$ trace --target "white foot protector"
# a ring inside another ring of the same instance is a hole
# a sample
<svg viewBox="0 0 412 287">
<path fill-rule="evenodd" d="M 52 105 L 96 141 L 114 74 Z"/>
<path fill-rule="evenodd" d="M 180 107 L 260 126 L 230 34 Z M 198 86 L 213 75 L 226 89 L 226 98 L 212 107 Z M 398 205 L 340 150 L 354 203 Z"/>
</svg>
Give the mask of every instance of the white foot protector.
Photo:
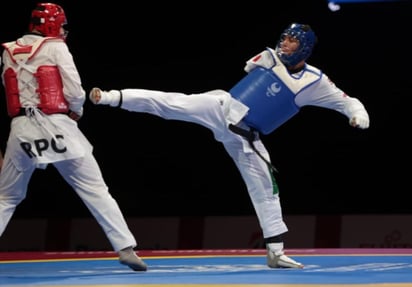
<svg viewBox="0 0 412 287">
<path fill-rule="evenodd" d="M 267 265 L 271 268 L 302 268 L 305 266 L 304 265 L 296 261 L 285 255 L 284 256 L 283 247 L 283 243 L 271 243 L 267 245 Z"/>
</svg>

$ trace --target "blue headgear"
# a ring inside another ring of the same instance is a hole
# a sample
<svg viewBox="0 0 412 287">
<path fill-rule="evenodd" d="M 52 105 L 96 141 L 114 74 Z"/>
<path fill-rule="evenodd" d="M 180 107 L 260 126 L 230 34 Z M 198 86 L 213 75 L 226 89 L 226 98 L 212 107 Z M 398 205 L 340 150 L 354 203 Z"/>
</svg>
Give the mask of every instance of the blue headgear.
<svg viewBox="0 0 412 287">
<path fill-rule="evenodd" d="M 292 23 L 289 27 L 285 29 L 283 33 L 281 34 L 279 42 L 278 42 L 276 51 L 277 55 L 285 66 L 294 66 L 303 60 L 306 60 L 311 54 L 314 46 L 317 40 L 315 34 L 309 25 L 304 24 Z M 296 51 L 289 55 L 282 53 L 280 48 L 280 44 L 285 36 L 295 37 L 299 42 L 299 47 Z"/>
</svg>

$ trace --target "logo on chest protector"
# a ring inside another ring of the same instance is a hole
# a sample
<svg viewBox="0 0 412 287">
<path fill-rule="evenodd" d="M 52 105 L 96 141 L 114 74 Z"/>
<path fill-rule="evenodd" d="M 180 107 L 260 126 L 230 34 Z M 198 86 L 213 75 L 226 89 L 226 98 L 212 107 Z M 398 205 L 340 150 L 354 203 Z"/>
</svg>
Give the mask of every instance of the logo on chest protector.
<svg viewBox="0 0 412 287">
<path fill-rule="evenodd" d="M 273 82 L 267 89 L 266 94 L 267 97 L 273 97 L 277 95 L 281 90 L 282 89 L 281 85 L 277 82 Z"/>
<path fill-rule="evenodd" d="M 50 140 L 44 138 L 33 140 L 33 144 L 29 142 L 24 142 L 20 143 L 20 145 L 24 151 L 30 158 L 37 157 L 41 157 L 43 153 L 44 152 L 50 149 L 54 151 L 56 153 L 63 153 L 67 151 L 67 149 L 65 146 L 61 147 L 59 147 L 57 141 L 56 143 L 56 139 L 64 139 L 63 135 L 55 135 L 55 137 Z"/>
</svg>

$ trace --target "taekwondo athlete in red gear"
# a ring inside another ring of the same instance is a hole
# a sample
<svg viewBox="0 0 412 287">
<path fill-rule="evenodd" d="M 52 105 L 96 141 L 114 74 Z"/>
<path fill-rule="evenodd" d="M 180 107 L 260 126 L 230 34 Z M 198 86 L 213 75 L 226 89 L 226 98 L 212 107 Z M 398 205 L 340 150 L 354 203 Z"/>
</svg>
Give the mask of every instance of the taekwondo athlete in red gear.
<svg viewBox="0 0 412 287">
<path fill-rule="evenodd" d="M 147 265 L 135 254 L 136 240 L 128 227 L 117 203 L 109 192 L 99 167 L 92 153 L 93 147 L 78 127 L 77 120 L 82 117 L 85 92 L 82 86 L 80 77 L 66 42 L 67 31 L 63 28 L 67 22 L 65 13 L 61 6 L 51 3 L 39 3 L 32 12 L 28 33 L 14 41 L 4 43 L 2 81 L 5 88 L 8 114 L 12 119 L 0 180 L 0 236 L 3 234 L 17 206 L 26 196 L 29 181 L 36 168 L 45 169 L 48 164 L 53 164 L 65 180 L 75 191 L 101 226 L 113 248 L 119 255 L 119 262 L 136 271 L 147 271 Z M 62 201 L 54 204 L 64 204 Z"/>
<path fill-rule="evenodd" d="M 215 90 L 204 93 L 186 95 L 182 93 L 158 91 L 142 89 L 129 89 L 102 91 L 98 88 L 93 88 L 89 95 L 92 102 L 96 104 L 104 104 L 130 111 L 148 113 L 167 119 L 196 123 L 212 131 L 216 140 L 222 143 L 238 168 L 245 183 L 260 224 L 267 250 L 267 265 L 271 268 L 303 268 L 302 264 L 285 255 L 282 235 L 286 233 L 288 229 L 283 219 L 278 187 L 273 173 L 275 169 L 271 163 L 269 154 L 259 137 L 259 133 L 266 134 L 270 133 L 298 113 L 303 106 L 317 106 L 337 111 L 347 117 L 351 126 L 363 129 L 369 128 L 369 116 L 363 104 L 357 99 L 349 96 L 340 89 L 320 70 L 306 63 L 317 41 L 315 34 L 309 25 L 293 23 L 282 32 L 275 49 L 268 48 L 247 61 L 244 69 L 248 74 L 228 92 L 221 90 Z"/>
</svg>

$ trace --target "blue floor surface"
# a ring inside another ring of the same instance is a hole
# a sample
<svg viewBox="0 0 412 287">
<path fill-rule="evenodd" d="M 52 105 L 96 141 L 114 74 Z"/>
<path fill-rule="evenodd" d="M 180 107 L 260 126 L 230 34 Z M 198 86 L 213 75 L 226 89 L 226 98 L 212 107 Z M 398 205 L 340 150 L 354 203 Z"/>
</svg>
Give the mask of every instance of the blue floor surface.
<svg viewBox="0 0 412 287">
<path fill-rule="evenodd" d="M 181 285 L 190 286 L 326 286 L 383 286 L 387 287 L 412 286 L 412 252 L 408 254 L 346 254 L 319 254 L 302 252 L 302 255 L 296 254 L 290 256 L 304 264 L 306 268 L 300 269 L 271 269 L 266 266 L 266 255 L 203 255 L 187 256 L 141 256 L 149 266 L 148 272 L 135 272 L 119 264 L 116 257 L 98 258 L 84 258 L 33 260 L 0 260 L 0 287 L 31 286 L 165 286 Z"/>
</svg>

